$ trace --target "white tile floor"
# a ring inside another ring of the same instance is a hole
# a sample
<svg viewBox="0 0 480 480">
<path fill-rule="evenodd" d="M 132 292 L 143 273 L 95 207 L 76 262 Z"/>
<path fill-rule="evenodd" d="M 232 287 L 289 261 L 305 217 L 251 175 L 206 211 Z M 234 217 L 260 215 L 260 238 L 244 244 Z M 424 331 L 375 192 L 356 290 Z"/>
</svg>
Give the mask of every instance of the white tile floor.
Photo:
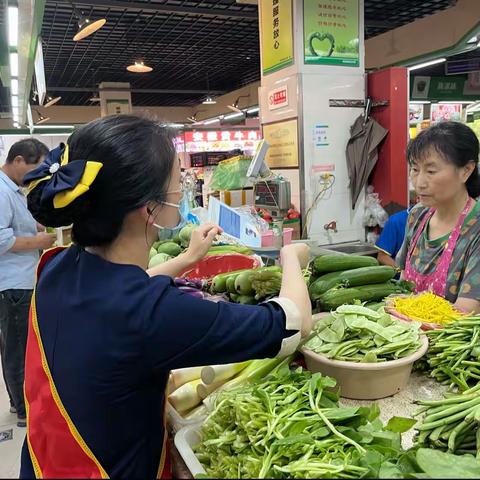
<svg viewBox="0 0 480 480">
<path fill-rule="evenodd" d="M 21 450 L 25 436 L 26 428 L 17 428 L 16 423 L 17 419 L 16 415 L 9 413 L 10 406 L 2 375 L 0 375 L 0 440 L 2 437 L 2 432 L 6 431 L 13 430 L 13 438 L 10 440 L 0 441 L 0 478 L 18 478 L 20 466 L 20 456 Z"/>
</svg>

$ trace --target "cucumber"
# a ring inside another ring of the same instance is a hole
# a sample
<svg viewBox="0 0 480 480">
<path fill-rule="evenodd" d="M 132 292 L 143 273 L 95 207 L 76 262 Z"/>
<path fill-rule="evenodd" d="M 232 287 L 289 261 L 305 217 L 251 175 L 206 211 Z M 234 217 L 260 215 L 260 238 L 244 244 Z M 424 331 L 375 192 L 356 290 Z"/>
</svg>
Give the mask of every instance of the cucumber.
<svg viewBox="0 0 480 480">
<path fill-rule="evenodd" d="M 208 254 L 223 253 L 237 253 L 244 254 L 248 255 L 252 253 L 252 252 L 251 248 L 232 245 L 224 245 L 220 246 L 213 246 L 209 248 Z"/>
<path fill-rule="evenodd" d="M 376 258 L 366 256 L 344 255 L 324 255 L 315 258 L 313 263 L 315 272 L 320 274 L 325 273 L 342 271 L 366 267 L 378 266 L 379 264 Z"/>
<path fill-rule="evenodd" d="M 338 272 L 332 272 L 321 276 L 310 285 L 309 289 L 310 297 L 313 301 L 317 300 L 323 294 L 332 288 L 341 285 L 349 287 L 354 287 L 364 285 L 376 284 L 389 281 L 395 277 L 395 269 L 389 266 L 373 266 L 371 267 L 365 267 Z"/>
<path fill-rule="evenodd" d="M 392 282 L 378 284 L 359 286 L 360 287 L 346 288 L 334 288 L 329 290 L 319 297 L 318 301 L 323 311 L 329 311 L 334 310 L 340 306 L 346 304 L 351 304 L 356 300 L 363 302 L 375 302 L 383 300 L 387 296 L 397 293 L 401 293 L 403 290 Z"/>
</svg>

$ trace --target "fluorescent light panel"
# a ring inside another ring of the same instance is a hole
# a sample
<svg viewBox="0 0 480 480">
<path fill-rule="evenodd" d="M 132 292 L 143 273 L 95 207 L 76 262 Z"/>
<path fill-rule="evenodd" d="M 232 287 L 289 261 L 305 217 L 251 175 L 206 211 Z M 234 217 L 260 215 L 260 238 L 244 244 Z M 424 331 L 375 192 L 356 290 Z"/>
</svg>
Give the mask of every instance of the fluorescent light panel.
<svg viewBox="0 0 480 480">
<path fill-rule="evenodd" d="M 19 73 L 18 62 L 18 53 L 14 52 L 13 52 L 11 53 L 10 54 L 10 72 L 12 77 L 18 77 Z"/>
<path fill-rule="evenodd" d="M 408 67 L 408 71 L 412 71 L 424 68 L 430 66 L 445 62 L 446 60 L 446 58 L 441 58 L 437 59 L 422 63 Z"/>
<path fill-rule="evenodd" d="M 16 78 L 12 79 L 11 80 L 10 86 L 11 94 L 14 95 L 18 95 L 18 79 L 14 79 Z"/>
<path fill-rule="evenodd" d="M 224 119 L 227 120 L 236 118 L 241 117 L 245 114 L 241 113 L 233 113 L 235 114 L 230 114 L 225 116 Z"/>
<path fill-rule="evenodd" d="M 455 104 L 470 105 L 476 103 L 472 101 L 440 101 L 437 103 L 442 104 Z"/>
<path fill-rule="evenodd" d="M 260 110 L 259 107 L 255 107 L 255 108 L 248 109 L 247 112 L 249 114 L 260 112 L 258 111 Z"/>
<path fill-rule="evenodd" d="M 203 122 L 204 125 L 210 125 L 218 122 L 221 120 L 218 118 L 214 118 L 216 119 L 211 119 Z"/>
<path fill-rule="evenodd" d="M 12 107 L 19 107 L 19 100 L 17 95 L 12 95 L 11 97 L 11 101 Z"/>
<path fill-rule="evenodd" d="M 9 46 L 16 48 L 18 45 L 18 31 L 19 27 L 18 22 L 18 7 L 14 6 L 10 6 L 8 9 L 8 30 Z"/>
<path fill-rule="evenodd" d="M 35 125 L 34 128 L 37 129 L 73 129 L 76 128 L 72 125 Z"/>
</svg>

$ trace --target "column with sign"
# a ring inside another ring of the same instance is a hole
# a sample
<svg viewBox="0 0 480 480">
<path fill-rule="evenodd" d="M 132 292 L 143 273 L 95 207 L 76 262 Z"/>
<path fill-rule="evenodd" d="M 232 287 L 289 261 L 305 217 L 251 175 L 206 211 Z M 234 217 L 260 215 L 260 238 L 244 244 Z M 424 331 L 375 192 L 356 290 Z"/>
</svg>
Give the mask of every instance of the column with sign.
<svg viewBox="0 0 480 480">
<path fill-rule="evenodd" d="M 286 2 L 279 0 L 259 0 L 262 61 L 262 80 L 259 93 L 261 121 L 264 136 L 271 145 L 266 157 L 268 165 L 291 182 L 293 205 L 301 208 L 303 220 L 307 223 L 308 236 L 322 244 L 360 240 L 365 240 L 365 230 L 362 224 L 363 214 L 362 203 L 353 211 L 349 210 L 348 171 L 346 167 L 345 150 L 353 123 L 362 109 L 330 107 L 330 99 L 365 99 L 363 14 L 365 0 L 293 0 Z M 286 66 L 278 67 L 281 63 L 278 53 L 283 47 L 284 8 L 291 9 L 291 22 L 286 23 L 292 31 L 294 59 Z M 333 221 L 337 223 L 337 233 L 323 228 Z M 334 178 L 333 186 L 327 183 Z"/>
</svg>

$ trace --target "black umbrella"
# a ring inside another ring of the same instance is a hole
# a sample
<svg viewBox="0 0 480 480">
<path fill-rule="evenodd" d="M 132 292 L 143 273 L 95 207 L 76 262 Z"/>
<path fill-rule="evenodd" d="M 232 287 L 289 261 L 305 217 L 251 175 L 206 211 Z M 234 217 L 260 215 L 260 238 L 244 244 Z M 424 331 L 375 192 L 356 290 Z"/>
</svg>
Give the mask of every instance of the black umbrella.
<svg viewBox="0 0 480 480">
<path fill-rule="evenodd" d="M 369 116 L 360 115 L 356 120 L 351 128 L 351 136 L 348 142 L 346 151 L 348 172 L 350 180 L 350 186 L 352 205 L 352 209 L 354 209 L 358 199 L 365 186 L 378 158 L 377 148 L 389 131 L 383 127 Z"/>
</svg>

